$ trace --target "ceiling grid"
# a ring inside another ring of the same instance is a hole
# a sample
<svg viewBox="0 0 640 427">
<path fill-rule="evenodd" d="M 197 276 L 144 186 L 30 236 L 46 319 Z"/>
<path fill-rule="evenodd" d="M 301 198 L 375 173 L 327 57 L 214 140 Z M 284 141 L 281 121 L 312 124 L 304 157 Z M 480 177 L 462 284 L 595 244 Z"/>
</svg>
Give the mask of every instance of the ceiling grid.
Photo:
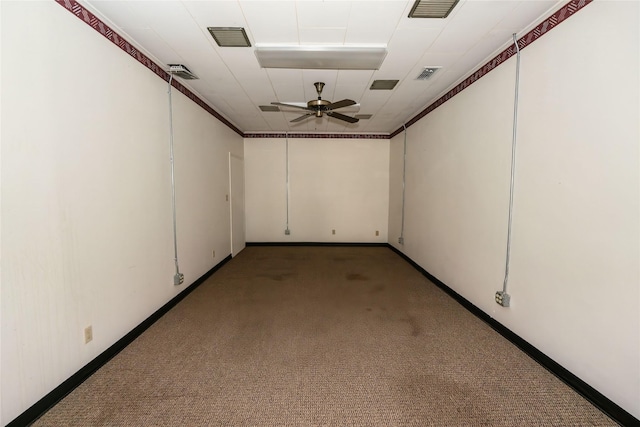
<svg viewBox="0 0 640 427">
<path fill-rule="evenodd" d="M 182 64 L 200 78 L 183 83 L 174 81 L 189 97 L 240 134 L 324 133 L 365 134 L 393 136 L 404 123 L 410 125 L 472 83 L 509 57 L 510 34 L 519 34 L 521 49 L 591 1 L 525 0 L 497 1 L 459 0 L 447 18 L 408 18 L 415 1 L 409 0 L 379 0 L 324 2 L 294 0 L 278 1 L 158 1 L 128 2 L 120 0 L 55 0 L 167 81 L 168 64 Z M 379 69 L 363 70 L 335 69 L 283 69 L 261 68 L 254 51 L 256 47 L 266 44 L 320 47 L 326 49 L 349 46 L 381 45 L 386 47 L 387 53 Z M 259 107 L 278 103 L 304 103 L 317 98 L 314 82 L 325 82 L 323 100 L 353 99 L 359 110 L 335 111 L 352 117 L 356 114 L 372 115 L 369 119 L 351 123 L 324 115 L 294 122 L 301 111 L 264 111 Z M 209 32 L 207 27 L 235 27 L 244 29 L 251 47 L 219 47 Z M 393 90 L 369 90 L 374 80 L 400 80 Z M 427 67 L 440 67 L 432 78 L 423 81 L 415 79 Z M 120 34 L 135 38 L 125 50 Z M 133 44 L 150 54 L 144 56 Z M 167 63 L 154 63 L 150 57 Z M 540 24 L 524 35 L 536 23 Z"/>
</svg>

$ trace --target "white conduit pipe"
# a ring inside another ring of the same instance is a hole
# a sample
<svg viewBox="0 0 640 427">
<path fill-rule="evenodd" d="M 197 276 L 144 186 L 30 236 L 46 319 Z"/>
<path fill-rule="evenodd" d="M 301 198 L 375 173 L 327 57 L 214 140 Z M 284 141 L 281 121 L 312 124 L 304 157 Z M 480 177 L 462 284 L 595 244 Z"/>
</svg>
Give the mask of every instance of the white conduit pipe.
<svg viewBox="0 0 640 427">
<path fill-rule="evenodd" d="M 173 124 L 172 101 L 172 86 L 173 74 L 171 74 L 168 84 L 169 112 L 170 142 L 170 154 L 171 176 L 172 198 L 173 229 L 174 247 L 174 258 L 175 268 L 174 285 L 179 285 L 183 283 L 184 277 L 179 270 L 177 240 L 177 231 L 176 208 L 175 172 L 174 163 L 174 149 Z"/>
<path fill-rule="evenodd" d="M 289 194 L 290 190 L 289 183 L 289 153 L 288 134 L 289 133 L 285 132 L 286 148 L 286 157 L 285 155 L 286 161 L 286 224 L 285 235 L 290 235 L 289 224 Z"/>
<path fill-rule="evenodd" d="M 399 244 L 404 244 L 404 234 L 405 212 L 405 198 L 406 176 L 406 164 L 407 142 L 407 130 L 405 125 L 403 122 L 404 134 L 403 157 L 403 167 L 402 190 L 402 203 L 401 226 L 401 232 L 398 241 Z"/>
<path fill-rule="evenodd" d="M 514 189 L 516 161 L 516 146 L 517 124 L 518 112 L 519 90 L 520 58 L 520 51 L 515 32 L 513 38 L 516 50 L 516 74 L 515 85 L 514 108 L 513 123 L 512 146 L 511 169 L 510 183 L 509 206 L 508 220 L 507 241 L 506 252 L 505 273 L 503 285 L 503 294 L 507 294 L 507 289 L 509 274 L 511 249 L 512 227 Z"/>
</svg>

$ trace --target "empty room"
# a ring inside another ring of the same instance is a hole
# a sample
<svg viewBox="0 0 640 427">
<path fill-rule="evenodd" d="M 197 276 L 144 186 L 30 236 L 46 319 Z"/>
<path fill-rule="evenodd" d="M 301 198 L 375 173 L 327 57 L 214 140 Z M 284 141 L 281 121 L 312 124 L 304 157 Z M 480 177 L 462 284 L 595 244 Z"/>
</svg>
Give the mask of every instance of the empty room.
<svg viewBox="0 0 640 427">
<path fill-rule="evenodd" d="M 640 2 L 636 0 L 139 0 L 1 0 L 0 7 L 0 426 L 275 426 L 640 425 Z"/>
</svg>

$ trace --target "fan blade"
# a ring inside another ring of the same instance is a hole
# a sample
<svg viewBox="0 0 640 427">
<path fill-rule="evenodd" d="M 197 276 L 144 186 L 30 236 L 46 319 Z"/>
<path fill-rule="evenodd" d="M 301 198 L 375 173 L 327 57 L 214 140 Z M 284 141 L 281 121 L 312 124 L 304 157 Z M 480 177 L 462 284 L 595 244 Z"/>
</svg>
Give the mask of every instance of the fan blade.
<svg viewBox="0 0 640 427">
<path fill-rule="evenodd" d="M 275 105 L 288 107 L 306 110 L 309 110 L 309 108 L 305 106 L 304 107 L 299 105 L 293 104 L 284 103 L 278 102 L 271 102 L 272 105 Z"/>
<path fill-rule="evenodd" d="M 279 105 L 283 107 L 299 108 L 299 109 L 303 110 L 307 110 L 310 108 L 306 107 L 303 107 L 299 105 L 293 104 L 287 104 L 283 102 L 272 102 L 271 105 Z"/>
<path fill-rule="evenodd" d="M 333 110 L 353 105 L 357 104 L 356 103 L 355 101 L 348 99 L 344 99 L 340 101 L 338 101 L 330 104 L 325 108 L 328 110 Z"/>
<path fill-rule="evenodd" d="M 335 112 L 331 111 L 327 111 L 326 114 L 331 117 L 351 123 L 356 123 L 360 120 L 359 119 Z"/>
<path fill-rule="evenodd" d="M 314 113 L 308 113 L 290 121 L 291 122 L 298 122 L 310 117 L 316 114 Z"/>
</svg>

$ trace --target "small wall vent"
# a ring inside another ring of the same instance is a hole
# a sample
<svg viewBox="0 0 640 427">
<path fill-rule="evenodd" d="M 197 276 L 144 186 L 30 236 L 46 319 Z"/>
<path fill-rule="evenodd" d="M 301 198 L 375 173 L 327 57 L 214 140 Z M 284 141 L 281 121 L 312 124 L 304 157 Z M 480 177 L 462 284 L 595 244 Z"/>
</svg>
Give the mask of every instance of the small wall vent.
<svg viewBox="0 0 640 427">
<path fill-rule="evenodd" d="M 431 78 L 441 67 L 425 67 L 421 72 L 416 78 L 416 80 L 427 80 Z"/>
<path fill-rule="evenodd" d="M 372 114 L 356 114 L 354 117 L 361 120 L 367 120 L 371 118 L 372 116 Z"/>
</svg>

